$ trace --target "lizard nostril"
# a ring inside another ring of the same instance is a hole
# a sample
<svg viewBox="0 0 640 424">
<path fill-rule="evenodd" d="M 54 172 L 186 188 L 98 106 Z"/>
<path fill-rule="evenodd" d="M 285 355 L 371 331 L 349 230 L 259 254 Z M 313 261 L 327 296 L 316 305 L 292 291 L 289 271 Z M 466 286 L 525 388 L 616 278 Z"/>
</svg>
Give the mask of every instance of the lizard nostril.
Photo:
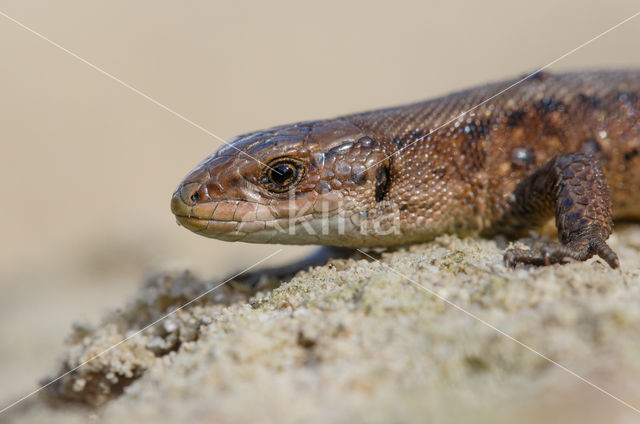
<svg viewBox="0 0 640 424">
<path fill-rule="evenodd" d="M 199 203 L 204 200 L 207 196 L 206 188 L 203 184 L 199 183 L 188 183 L 183 185 L 182 185 L 176 194 L 185 205 L 192 206 Z"/>
</svg>

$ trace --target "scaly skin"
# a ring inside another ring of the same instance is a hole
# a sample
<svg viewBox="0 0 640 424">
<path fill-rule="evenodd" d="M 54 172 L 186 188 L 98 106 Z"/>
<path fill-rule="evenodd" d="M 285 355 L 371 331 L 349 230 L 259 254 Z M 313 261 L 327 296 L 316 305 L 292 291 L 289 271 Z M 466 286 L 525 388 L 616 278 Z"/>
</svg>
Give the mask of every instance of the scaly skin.
<svg viewBox="0 0 640 424">
<path fill-rule="evenodd" d="M 597 254 L 615 268 L 619 259 L 605 242 L 612 230 L 612 219 L 640 219 L 640 70 L 559 74 L 540 73 L 433 133 L 426 134 L 516 82 L 512 80 L 480 87 L 421 103 L 323 120 L 286 125 L 239 136 L 198 165 L 182 182 L 172 197 L 171 207 L 180 224 L 199 234 L 224 240 L 261 243 L 318 244 L 348 247 L 388 246 L 426 241 L 445 233 L 472 235 L 501 233 L 515 237 L 555 217 L 560 243 L 549 243 L 539 252 L 509 250 L 505 256 L 506 264 L 526 263 L 540 265 L 562 262 L 567 258 L 583 260 Z"/>
</svg>

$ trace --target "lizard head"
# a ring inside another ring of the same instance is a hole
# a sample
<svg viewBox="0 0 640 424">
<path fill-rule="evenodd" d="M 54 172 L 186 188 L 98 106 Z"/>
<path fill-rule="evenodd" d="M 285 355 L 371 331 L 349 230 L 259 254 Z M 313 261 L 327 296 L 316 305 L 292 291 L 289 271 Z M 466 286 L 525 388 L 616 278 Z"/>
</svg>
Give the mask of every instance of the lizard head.
<svg viewBox="0 0 640 424">
<path fill-rule="evenodd" d="M 380 228 L 363 230 L 363 224 L 385 215 L 385 201 L 390 185 L 390 160 L 388 147 L 345 120 L 332 120 L 299 123 L 246 134 L 235 137 L 219 150 L 205 159 L 185 177 L 173 194 L 171 208 L 179 224 L 203 236 L 231 241 L 292 244 L 322 244 L 354 247 L 372 245 L 370 233 Z M 389 222 L 381 222 L 388 232 Z"/>
</svg>

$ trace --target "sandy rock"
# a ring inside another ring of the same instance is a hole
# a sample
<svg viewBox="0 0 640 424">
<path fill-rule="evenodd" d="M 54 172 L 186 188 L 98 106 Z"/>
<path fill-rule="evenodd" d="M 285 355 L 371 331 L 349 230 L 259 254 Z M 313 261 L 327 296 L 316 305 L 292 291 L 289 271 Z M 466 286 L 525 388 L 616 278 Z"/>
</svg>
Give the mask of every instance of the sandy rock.
<svg viewBox="0 0 640 424">
<path fill-rule="evenodd" d="M 538 422 L 552 417 L 555 421 L 607 422 L 635 422 L 639 414 L 619 399 L 638 409 L 640 400 L 640 228 L 631 225 L 616 232 L 610 241 L 622 258 L 622 270 L 611 270 L 599 259 L 544 268 L 507 269 L 502 265 L 503 242 L 442 236 L 434 242 L 386 253 L 375 260 L 355 259 L 339 260 L 298 274 L 289 282 L 249 298 L 226 285 L 141 332 L 145 327 L 215 285 L 187 273 L 159 276 L 149 281 L 136 298 L 94 328 L 77 325 L 68 340 L 69 349 L 60 371 L 67 371 L 99 354 L 96 358 L 49 386 L 46 395 L 9 417 L 37 422 L 43 416 L 50 422 L 70 422 L 83 417 L 99 423 L 122 422 L 493 422 Z M 128 337 L 125 341 L 102 355 L 102 351 Z M 52 406 L 58 407 L 49 415 L 43 412 Z"/>
</svg>

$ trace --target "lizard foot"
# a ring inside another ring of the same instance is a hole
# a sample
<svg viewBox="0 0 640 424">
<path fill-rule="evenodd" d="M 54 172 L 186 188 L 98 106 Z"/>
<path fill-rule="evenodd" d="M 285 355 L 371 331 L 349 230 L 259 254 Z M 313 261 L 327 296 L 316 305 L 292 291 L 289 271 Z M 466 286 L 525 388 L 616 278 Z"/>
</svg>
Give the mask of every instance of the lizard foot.
<svg viewBox="0 0 640 424">
<path fill-rule="evenodd" d="M 599 256 L 607 262 L 611 268 L 619 268 L 619 260 L 617 254 L 608 246 L 604 240 L 597 238 L 591 240 L 584 238 L 565 244 L 556 242 L 546 243 L 540 250 L 508 249 L 504 256 L 504 261 L 506 266 L 513 268 L 519 263 L 540 266 L 546 266 L 558 263 L 562 263 L 569 259 L 584 261 L 595 255 Z"/>
</svg>

